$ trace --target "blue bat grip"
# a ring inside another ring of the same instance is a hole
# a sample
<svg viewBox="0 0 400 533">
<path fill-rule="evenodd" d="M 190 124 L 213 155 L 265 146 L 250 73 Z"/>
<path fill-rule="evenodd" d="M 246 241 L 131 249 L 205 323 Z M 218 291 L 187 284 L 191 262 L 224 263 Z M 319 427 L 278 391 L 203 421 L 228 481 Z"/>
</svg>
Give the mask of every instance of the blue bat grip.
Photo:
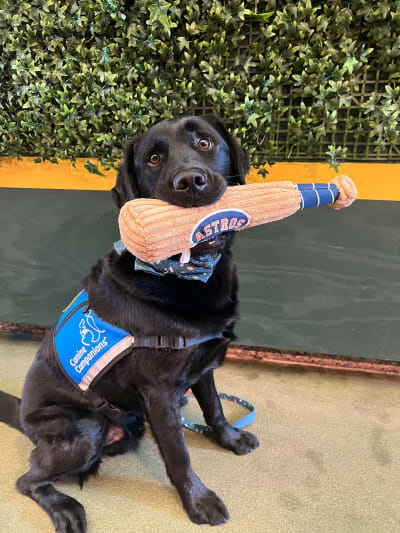
<svg viewBox="0 0 400 533">
<path fill-rule="evenodd" d="M 300 208 L 301 210 L 335 202 L 339 195 L 339 191 L 336 185 L 329 183 L 312 183 L 308 184 L 297 184 L 297 187 L 301 195 L 301 204 Z"/>
</svg>

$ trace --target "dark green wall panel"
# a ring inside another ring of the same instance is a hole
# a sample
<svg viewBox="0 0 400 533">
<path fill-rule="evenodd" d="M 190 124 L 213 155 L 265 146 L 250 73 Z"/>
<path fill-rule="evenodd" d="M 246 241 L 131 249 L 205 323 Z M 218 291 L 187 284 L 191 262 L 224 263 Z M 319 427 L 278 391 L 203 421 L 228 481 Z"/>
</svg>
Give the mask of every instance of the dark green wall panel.
<svg viewBox="0 0 400 533">
<path fill-rule="evenodd" d="M 337 213 L 326 207 L 300 213 L 280 222 L 247 230 L 236 236 L 235 253 L 240 275 L 241 319 L 237 328 L 238 342 L 287 349 L 400 360 L 400 204 L 395 202 L 359 201 L 349 209 Z M 0 220 L 2 231 L 0 239 L 0 320 L 50 324 L 55 322 L 61 310 L 69 301 L 93 262 L 111 248 L 112 242 L 118 238 L 117 213 L 107 192 L 12 189 L 0 189 Z"/>
<path fill-rule="evenodd" d="M 240 263 L 242 315 L 238 330 L 242 343 L 255 343 L 280 348 L 365 357 L 400 359 L 400 203 L 392 202 L 359 201 L 350 209 L 339 212 L 326 208 L 302 212 L 285 221 L 248 231 L 237 239 L 236 252 Z"/>
</svg>

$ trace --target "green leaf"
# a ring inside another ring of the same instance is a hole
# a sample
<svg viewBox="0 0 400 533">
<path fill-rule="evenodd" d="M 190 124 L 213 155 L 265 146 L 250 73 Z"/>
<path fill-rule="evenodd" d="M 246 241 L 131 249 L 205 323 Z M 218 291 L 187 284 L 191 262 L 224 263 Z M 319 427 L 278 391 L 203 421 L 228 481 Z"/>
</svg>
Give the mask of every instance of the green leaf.
<svg viewBox="0 0 400 533">
<path fill-rule="evenodd" d="M 274 12 L 266 12 L 257 14 L 248 9 L 245 9 L 244 12 L 245 16 L 251 19 L 252 20 L 262 22 L 267 22 L 274 14 Z"/>
<path fill-rule="evenodd" d="M 258 169 L 257 174 L 261 175 L 265 180 L 266 177 L 269 173 L 266 168 L 262 167 Z"/>
<path fill-rule="evenodd" d="M 156 21 L 161 24 L 168 36 L 172 35 L 171 34 L 171 29 L 177 27 L 177 23 L 170 18 L 169 13 L 171 7 L 170 3 L 163 0 L 157 0 L 159 1 L 154 3 L 149 6 L 150 18 L 147 22 L 147 24 L 153 26 Z"/>
<path fill-rule="evenodd" d="M 247 119 L 247 124 L 251 124 L 255 126 L 257 125 L 257 120 L 260 116 L 260 115 L 256 113 L 251 113 Z"/>
<path fill-rule="evenodd" d="M 109 65 L 110 61 L 109 48 L 106 46 L 102 48 L 102 55 L 99 61 L 99 64 Z"/>
<path fill-rule="evenodd" d="M 348 57 L 343 66 L 343 70 L 346 72 L 349 72 L 351 75 L 353 72 L 354 66 L 358 64 L 358 62 L 357 58 L 353 57 Z"/>
<path fill-rule="evenodd" d="M 99 169 L 97 165 L 88 160 L 84 166 L 90 173 L 95 174 L 101 176 L 105 176 Z"/>
</svg>

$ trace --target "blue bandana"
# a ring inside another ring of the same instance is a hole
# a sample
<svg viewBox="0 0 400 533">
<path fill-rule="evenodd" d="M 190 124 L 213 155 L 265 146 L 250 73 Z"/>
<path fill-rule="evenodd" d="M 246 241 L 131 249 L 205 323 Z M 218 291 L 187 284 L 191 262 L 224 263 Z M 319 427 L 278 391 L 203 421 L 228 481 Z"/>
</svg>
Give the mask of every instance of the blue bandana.
<svg viewBox="0 0 400 533">
<path fill-rule="evenodd" d="M 135 270 L 149 273 L 160 276 L 164 276 L 169 274 L 173 274 L 182 279 L 202 281 L 202 282 L 206 283 L 213 273 L 214 268 L 221 258 L 221 254 L 214 255 L 207 255 L 192 257 L 188 263 L 182 263 L 178 260 L 167 259 L 156 263 L 150 263 L 144 262 L 137 258 L 135 262 Z"/>
</svg>

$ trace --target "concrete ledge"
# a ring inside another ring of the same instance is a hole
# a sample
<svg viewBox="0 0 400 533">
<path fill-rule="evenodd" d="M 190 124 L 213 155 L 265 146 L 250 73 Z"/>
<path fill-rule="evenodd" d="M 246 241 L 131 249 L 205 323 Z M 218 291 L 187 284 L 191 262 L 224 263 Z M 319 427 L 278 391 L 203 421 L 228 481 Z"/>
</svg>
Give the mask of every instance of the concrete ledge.
<svg viewBox="0 0 400 533">
<path fill-rule="evenodd" d="M 332 371 L 353 372 L 396 377 L 400 377 L 400 362 L 393 361 L 352 357 L 338 355 L 322 354 L 300 351 L 295 351 L 257 346 L 251 346 L 232 344 L 229 349 L 227 355 L 228 359 L 244 361 L 261 362 L 279 366 L 290 366 L 323 369 Z M 51 327 L 37 324 L 9 322 L 0 321 L 0 337 L 8 337 L 22 339 L 41 340 Z"/>
</svg>

